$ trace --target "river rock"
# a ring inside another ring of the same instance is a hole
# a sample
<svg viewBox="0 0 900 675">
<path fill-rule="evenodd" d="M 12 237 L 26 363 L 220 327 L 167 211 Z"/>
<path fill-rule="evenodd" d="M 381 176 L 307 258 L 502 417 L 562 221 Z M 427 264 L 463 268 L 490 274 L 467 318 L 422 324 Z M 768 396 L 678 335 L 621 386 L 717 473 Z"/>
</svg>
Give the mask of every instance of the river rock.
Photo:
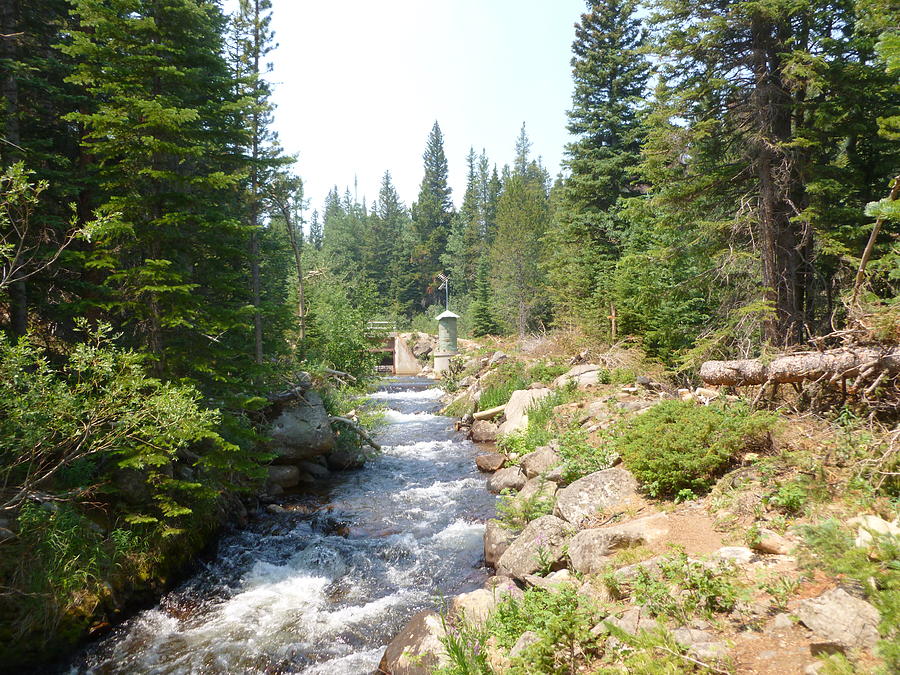
<svg viewBox="0 0 900 675">
<path fill-rule="evenodd" d="M 317 462 L 304 460 L 297 462 L 296 466 L 303 472 L 309 475 L 316 480 L 322 480 L 326 479 L 331 475 L 327 467 Z"/>
<path fill-rule="evenodd" d="M 604 371 L 601 366 L 594 364 L 584 364 L 573 367 L 566 373 L 558 377 L 554 382 L 555 388 L 561 388 L 573 383 L 579 388 L 585 388 L 591 386 L 596 386 L 599 382 Z"/>
<path fill-rule="evenodd" d="M 483 625 L 493 612 L 497 605 L 507 597 L 512 596 L 518 598 L 523 597 L 523 592 L 510 579 L 508 584 L 496 586 L 490 589 L 480 589 L 455 596 L 450 602 L 450 616 L 455 617 L 464 617 L 469 622 L 478 626 Z"/>
<path fill-rule="evenodd" d="M 563 569 L 552 573 L 544 577 L 536 575 L 525 575 L 524 580 L 527 586 L 540 588 L 549 592 L 557 592 L 569 586 L 573 587 L 577 587 L 579 583 L 578 579 L 569 573 L 568 569 Z"/>
<path fill-rule="evenodd" d="M 527 477 L 530 479 L 542 474 L 546 474 L 562 463 L 562 458 L 551 448 L 547 446 L 543 446 L 530 453 L 524 455 L 521 459 L 521 465 Z"/>
<path fill-rule="evenodd" d="M 548 514 L 530 522 L 519 536 L 512 542 L 499 559 L 497 566 L 498 574 L 521 580 L 527 575 L 537 572 L 545 565 L 555 565 L 564 554 L 566 544 L 569 538 L 569 525 L 561 519 Z"/>
<path fill-rule="evenodd" d="M 516 533 L 503 526 L 498 520 L 492 519 L 486 522 L 484 538 L 484 552 L 485 564 L 491 567 L 495 567 L 503 554 L 516 537 Z"/>
<path fill-rule="evenodd" d="M 487 443 L 496 441 L 499 431 L 499 426 L 493 422 L 486 420 L 476 420 L 472 425 L 470 431 L 470 436 L 471 440 L 477 443 Z"/>
<path fill-rule="evenodd" d="M 873 647 L 879 639 L 878 627 L 880 615 L 877 609 L 867 602 L 852 596 L 840 588 L 835 588 L 815 598 L 801 601 L 795 612 L 800 621 L 818 635 L 849 649 L 860 647 L 869 648 Z"/>
<path fill-rule="evenodd" d="M 645 540 L 639 531 L 616 528 L 599 528 L 579 531 L 572 539 L 569 544 L 568 554 L 571 566 L 576 571 L 583 574 L 592 574 L 601 572 L 606 565 L 606 558 L 617 550 L 642 544 Z"/>
<path fill-rule="evenodd" d="M 426 610 L 416 614 L 412 618 L 389 644 L 380 662 L 378 672 L 387 675 L 428 675 L 436 668 L 444 666 L 449 663 L 445 648 L 440 640 L 446 635 L 440 615 L 430 610 Z"/>
<path fill-rule="evenodd" d="M 518 390 L 513 392 L 504 412 L 505 420 L 499 427 L 499 433 L 503 435 L 512 433 L 526 428 L 528 421 L 527 412 L 534 405 L 551 394 L 551 389 L 536 389 L 534 390 Z"/>
<path fill-rule="evenodd" d="M 557 483 L 541 478 L 534 478 L 527 481 L 516 497 L 517 500 L 524 501 L 538 497 L 549 500 L 552 500 L 557 490 Z"/>
<path fill-rule="evenodd" d="M 476 465 L 480 471 L 491 473 L 495 472 L 501 469 L 505 463 L 506 459 L 505 455 L 498 453 L 485 453 L 487 454 L 478 455 L 475 460 Z"/>
<path fill-rule="evenodd" d="M 328 467 L 331 471 L 342 471 L 361 468 L 365 464 L 366 458 L 364 454 L 357 451 L 355 452 L 337 448 L 326 456 Z"/>
<path fill-rule="evenodd" d="M 606 619 L 602 624 L 609 624 L 631 635 L 636 635 L 644 631 L 652 630 L 658 626 L 657 621 L 652 617 L 648 611 L 639 607 L 631 607 L 618 616 Z M 607 645 L 614 648 L 620 646 L 621 642 L 616 637 L 610 637 L 607 642 Z"/>
<path fill-rule="evenodd" d="M 334 448 L 335 442 L 328 416 L 321 398 L 317 392 L 311 390 L 304 393 L 304 398 L 285 410 L 275 419 L 270 428 L 271 446 L 279 461 L 288 462 L 310 459 L 326 453 Z"/>
<path fill-rule="evenodd" d="M 526 478 L 524 472 L 517 466 L 497 470 L 488 482 L 488 487 L 491 492 L 495 493 L 499 493 L 504 490 L 509 489 L 518 491 L 526 484 Z"/>
<path fill-rule="evenodd" d="M 297 486 L 300 481 L 300 470 L 297 466 L 277 465 L 268 466 L 268 480 L 273 484 L 283 488 L 291 488 Z"/>
<path fill-rule="evenodd" d="M 575 481 L 558 492 L 554 514 L 575 525 L 580 525 L 585 520 L 596 515 L 599 511 L 618 505 L 637 492 L 637 480 L 625 469 L 612 468 L 593 473 Z"/>
<path fill-rule="evenodd" d="M 505 361 L 509 358 L 508 355 L 501 351 L 497 351 L 489 358 L 487 365 L 490 369 L 491 368 Z"/>
</svg>

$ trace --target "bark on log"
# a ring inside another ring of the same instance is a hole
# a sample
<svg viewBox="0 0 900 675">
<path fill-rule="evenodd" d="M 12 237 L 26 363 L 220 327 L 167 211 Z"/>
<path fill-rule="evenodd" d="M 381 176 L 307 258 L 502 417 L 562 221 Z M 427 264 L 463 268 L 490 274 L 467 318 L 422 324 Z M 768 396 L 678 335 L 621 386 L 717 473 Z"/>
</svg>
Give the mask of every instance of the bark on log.
<svg viewBox="0 0 900 675">
<path fill-rule="evenodd" d="M 773 383 L 795 383 L 823 378 L 850 378 L 863 373 L 900 373 L 900 347 L 880 349 L 869 347 L 848 347 L 819 352 L 797 353 L 778 357 L 767 363 L 758 359 L 725 361 L 709 361 L 702 364 L 699 376 L 706 384 L 740 386 Z"/>
<path fill-rule="evenodd" d="M 476 420 L 488 420 L 493 418 L 501 414 L 505 411 L 506 405 L 502 405 L 497 407 L 474 413 L 472 417 Z"/>
</svg>

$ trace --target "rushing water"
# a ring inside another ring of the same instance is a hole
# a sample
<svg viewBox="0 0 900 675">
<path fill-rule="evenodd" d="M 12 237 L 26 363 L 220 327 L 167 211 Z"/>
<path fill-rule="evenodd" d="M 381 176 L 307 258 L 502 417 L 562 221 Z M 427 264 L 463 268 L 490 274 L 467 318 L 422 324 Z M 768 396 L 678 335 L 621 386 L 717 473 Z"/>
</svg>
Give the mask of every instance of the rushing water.
<svg viewBox="0 0 900 675">
<path fill-rule="evenodd" d="M 82 655 L 71 673 L 291 673 L 348 675 L 373 673 L 386 644 L 412 614 L 423 608 L 440 606 L 442 598 L 480 586 L 486 575 L 482 565 L 483 520 L 493 512 L 493 500 L 474 466 L 475 447 L 452 430 L 451 419 L 437 415 L 439 391 L 413 379 L 389 382 L 371 397 L 388 406 L 385 427 L 378 436 L 385 452 L 360 470 L 336 476 L 322 497 L 284 501 L 285 513 L 261 513 L 248 528 L 224 537 L 213 560 L 154 607 L 138 615 Z"/>
</svg>

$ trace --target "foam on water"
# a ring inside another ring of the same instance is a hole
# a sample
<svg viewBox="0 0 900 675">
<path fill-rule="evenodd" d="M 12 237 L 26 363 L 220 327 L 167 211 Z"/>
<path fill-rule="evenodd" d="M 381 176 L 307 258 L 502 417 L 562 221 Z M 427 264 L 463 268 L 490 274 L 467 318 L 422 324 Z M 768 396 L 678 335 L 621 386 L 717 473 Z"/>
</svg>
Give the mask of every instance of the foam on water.
<svg viewBox="0 0 900 675">
<path fill-rule="evenodd" d="M 375 671 L 386 644 L 414 612 L 435 605 L 435 599 L 480 587 L 484 574 L 477 571 L 483 553 L 483 520 L 493 514 L 494 499 L 484 488 L 485 480 L 474 467 L 475 447 L 453 431 L 449 419 L 433 414 L 441 390 L 376 392 L 372 397 L 391 407 L 385 415 L 389 424 L 379 434 L 385 453 L 334 484 L 329 508 L 312 515 L 302 511 L 273 514 L 262 512 L 247 530 L 231 534 L 220 543 L 217 557 L 155 608 L 138 615 L 103 642 L 84 653 L 71 672 L 103 674 L 145 672 L 162 674 L 295 672 L 310 675 L 362 675 Z M 330 528 L 344 522 L 350 534 L 335 534 Z"/>
</svg>

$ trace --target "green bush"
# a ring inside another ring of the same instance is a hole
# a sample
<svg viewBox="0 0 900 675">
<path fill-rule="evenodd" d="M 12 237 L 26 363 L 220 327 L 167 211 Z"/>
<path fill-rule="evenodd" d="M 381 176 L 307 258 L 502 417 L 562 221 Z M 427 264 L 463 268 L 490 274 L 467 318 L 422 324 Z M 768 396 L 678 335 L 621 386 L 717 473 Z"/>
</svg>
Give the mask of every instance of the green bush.
<svg viewBox="0 0 900 675">
<path fill-rule="evenodd" d="M 688 488 L 699 495 L 709 490 L 716 478 L 724 472 L 740 451 L 767 445 L 769 441 L 768 433 L 773 427 L 777 418 L 770 413 L 752 412 L 746 405 L 720 406 L 699 406 L 692 403 L 679 401 L 665 401 L 655 406 L 645 413 L 619 426 L 612 439 L 611 449 L 620 455 L 626 465 L 652 496 L 673 496 Z"/>
<path fill-rule="evenodd" d="M 527 377 L 533 382 L 541 382 L 546 384 L 550 384 L 554 380 L 565 373 L 569 370 L 569 366 L 561 364 L 555 364 L 543 362 L 537 362 L 528 371 Z"/>
<path fill-rule="evenodd" d="M 526 499 L 514 492 L 504 491 L 497 503 L 497 511 L 499 519 L 507 529 L 517 532 L 523 529 L 527 523 L 540 517 L 552 513 L 555 501 L 554 497 L 537 491 Z"/>
</svg>

